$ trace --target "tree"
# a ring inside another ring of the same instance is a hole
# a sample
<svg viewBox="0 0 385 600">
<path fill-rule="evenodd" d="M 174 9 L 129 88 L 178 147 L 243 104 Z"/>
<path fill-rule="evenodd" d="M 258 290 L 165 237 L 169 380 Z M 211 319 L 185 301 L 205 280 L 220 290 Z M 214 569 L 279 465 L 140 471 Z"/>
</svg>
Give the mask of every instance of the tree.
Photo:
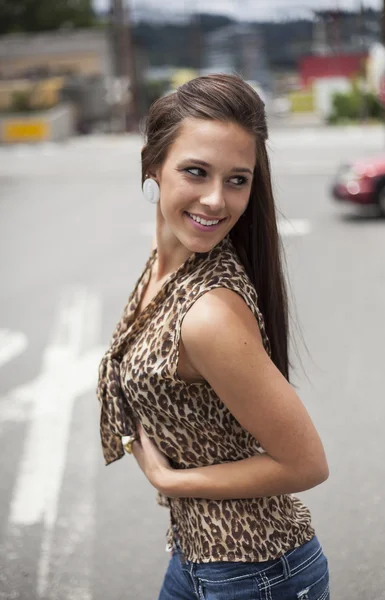
<svg viewBox="0 0 385 600">
<path fill-rule="evenodd" d="M 92 0 L 0 0 L 0 34 L 19 32 L 34 32 L 55 30 L 66 25 L 76 28 L 89 27 L 95 23 L 95 15 L 92 5 Z"/>
</svg>

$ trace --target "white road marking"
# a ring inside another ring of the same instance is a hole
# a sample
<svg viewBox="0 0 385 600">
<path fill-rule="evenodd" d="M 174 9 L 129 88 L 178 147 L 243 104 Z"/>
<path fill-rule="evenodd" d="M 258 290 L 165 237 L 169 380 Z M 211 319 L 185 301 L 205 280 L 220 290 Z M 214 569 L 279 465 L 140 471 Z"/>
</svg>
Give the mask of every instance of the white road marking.
<svg viewBox="0 0 385 600">
<path fill-rule="evenodd" d="M 272 130 L 268 147 L 274 150 L 290 147 L 294 147 L 299 150 L 302 147 L 315 147 L 319 148 L 328 147 L 350 147 L 353 145 L 360 147 L 368 147 L 373 149 L 383 149 L 383 127 L 380 125 L 371 127 L 366 126 L 328 127 L 310 127 L 287 129 L 276 129 Z"/>
<path fill-rule="evenodd" d="M 5 364 L 18 356 L 23 353 L 26 349 L 28 345 L 28 340 L 24 333 L 20 332 L 13 332 L 7 329 L 0 329 L 0 368 Z"/>
<path fill-rule="evenodd" d="M 268 147 L 269 151 L 275 153 L 285 149 L 295 148 L 297 150 L 311 148 L 336 148 L 349 149 L 354 146 L 372 151 L 383 151 L 383 126 L 315 127 L 297 127 L 293 128 L 279 127 L 272 127 Z M 138 149 L 143 139 L 138 135 L 122 136 L 106 134 L 95 134 L 88 136 L 73 137 L 64 142 L 26 143 L 20 143 L 7 145 L 0 148 L 0 157 L 7 158 L 26 159 L 40 159 L 44 157 L 77 153 L 81 157 L 85 153 L 99 153 L 107 148 L 111 152 L 115 152 L 119 155 L 125 154 L 132 148 Z"/>
<path fill-rule="evenodd" d="M 278 221 L 278 229 L 281 236 L 301 236 L 310 234 L 312 229 L 310 221 L 305 219 L 297 219 L 285 220 L 283 219 Z"/>
<path fill-rule="evenodd" d="M 310 234 L 312 230 L 311 224 L 309 220 L 303 219 L 280 219 L 278 222 L 278 227 L 279 233 L 283 236 L 301 236 Z M 140 234 L 144 236 L 153 236 L 155 233 L 155 222 L 144 222 L 140 224 L 139 229 Z"/>
<path fill-rule="evenodd" d="M 19 421 L 23 410 L 25 419 L 31 416 L 31 423 L 24 442 L 20 467 L 11 503 L 9 521 L 10 529 L 9 538 L 27 526 L 43 522 L 44 530 L 41 554 L 38 569 L 38 597 L 42 598 L 46 595 L 52 555 L 52 536 L 57 517 L 58 504 L 66 460 L 71 420 L 75 398 L 95 388 L 97 379 L 97 367 L 104 349 L 95 345 L 99 340 L 101 321 L 100 301 L 83 287 L 66 291 L 60 305 L 51 342 L 44 352 L 42 370 L 36 379 L 12 391 L 7 398 L 2 398 L 2 406 L 19 403 L 23 409 L 15 412 L 0 411 L 0 422 L 15 415 Z M 85 589 L 82 597 L 90 597 L 90 591 Z M 90 503 L 90 498 L 84 498 L 85 503 Z"/>
<path fill-rule="evenodd" d="M 60 509 L 60 518 L 57 519 L 50 546 L 48 546 L 46 586 L 44 600 L 92 600 L 91 586 L 94 545 L 94 535 L 96 523 L 94 491 L 99 454 L 88 450 L 93 446 L 98 434 L 95 426 L 97 410 L 96 404 L 90 405 L 87 395 L 79 399 L 81 413 L 85 418 L 80 431 L 75 431 L 71 439 L 74 445 L 75 455 L 69 446 L 66 470 L 66 484 L 63 491 Z M 87 452 L 82 452 L 81 456 L 75 456 L 80 448 L 88 448 Z M 46 550 L 42 547 L 42 553 Z"/>
</svg>

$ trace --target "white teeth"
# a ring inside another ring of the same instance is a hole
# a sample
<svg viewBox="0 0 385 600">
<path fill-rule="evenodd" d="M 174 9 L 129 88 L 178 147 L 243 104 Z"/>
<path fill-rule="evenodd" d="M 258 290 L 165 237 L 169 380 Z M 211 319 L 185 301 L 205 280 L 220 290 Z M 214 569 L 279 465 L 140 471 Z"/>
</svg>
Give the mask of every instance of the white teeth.
<svg viewBox="0 0 385 600">
<path fill-rule="evenodd" d="M 195 221 L 206 226 L 210 226 L 215 225 L 219 223 L 219 220 L 214 220 L 208 221 L 190 213 L 188 213 L 191 218 Z"/>
</svg>

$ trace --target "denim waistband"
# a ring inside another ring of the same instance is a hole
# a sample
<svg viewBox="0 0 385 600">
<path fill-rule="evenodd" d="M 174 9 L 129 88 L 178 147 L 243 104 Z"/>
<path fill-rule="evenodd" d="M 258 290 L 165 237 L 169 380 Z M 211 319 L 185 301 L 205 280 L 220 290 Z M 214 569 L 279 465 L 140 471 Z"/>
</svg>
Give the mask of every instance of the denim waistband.
<svg viewBox="0 0 385 600">
<path fill-rule="evenodd" d="M 252 575 L 261 575 L 268 585 L 273 586 L 299 573 L 310 566 L 322 555 L 323 549 L 316 535 L 310 541 L 288 552 L 279 558 L 271 561 L 247 563 L 243 562 L 227 563 L 229 562 L 211 563 L 192 563 L 183 559 L 183 554 L 177 549 L 185 569 L 192 573 L 203 582 L 208 581 L 224 582 L 231 577 L 233 581 L 237 579 L 241 580 Z M 218 569 L 219 564 L 224 567 Z M 225 577 L 221 578 L 221 571 Z"/>
</svg>

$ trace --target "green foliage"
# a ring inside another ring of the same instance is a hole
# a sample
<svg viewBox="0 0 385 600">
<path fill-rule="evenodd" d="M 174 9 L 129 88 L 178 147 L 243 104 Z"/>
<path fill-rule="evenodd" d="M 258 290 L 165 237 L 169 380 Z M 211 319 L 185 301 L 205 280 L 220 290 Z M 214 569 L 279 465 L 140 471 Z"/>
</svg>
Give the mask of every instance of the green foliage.
<svg viewBox="0 0 385 600">
<path fill-rule="evenodd" d="M 10 109 L 11 112 L 29 112 L 33 109 L 31 103 L 31 91 L 17 91 L 12 94 L 12 99 Z"/>
<path fill-rule="evenodd" d="M 374 120 L 382 120 L 384 116 L 384 108 L 374 93 L 370 92 L 361 91 L 358 85 L 354 82 L 350 91 L 345 93 L 336 93 L 333 97 L 333 108 L 331 113 L 327 119 L 330 124 L 346 123 L 365 119 Z"/>
<path fill-rule="evenodd" d="M 20 32 L 34 32 L 56 30 L 63 26 L 68 26 L 76 28 L 91 27 L 95 21 L 95 14 L 92 5 L 92 0 L 0 0 L 0 34 Z"/>
<path fill-rule="evenodd" d="M 370 93 L 366 95 L 366 102 L 368 109 L 368 113 L 372 118 L 379 119 L 383 120 L 384 116 L 384 108 L 383 106 L 375 94 Z"/>
</svg>

